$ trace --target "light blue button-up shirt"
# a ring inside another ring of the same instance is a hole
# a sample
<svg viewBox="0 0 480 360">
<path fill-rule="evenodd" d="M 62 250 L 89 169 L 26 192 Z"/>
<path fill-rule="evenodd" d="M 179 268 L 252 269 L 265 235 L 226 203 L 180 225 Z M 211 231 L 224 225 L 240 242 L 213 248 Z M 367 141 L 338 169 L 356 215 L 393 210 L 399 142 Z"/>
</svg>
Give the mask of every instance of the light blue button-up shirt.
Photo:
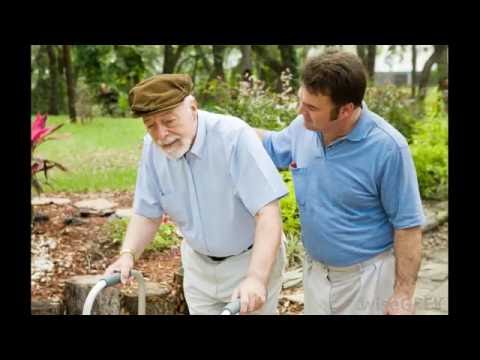
<svg viewBox="0 0 480 360">
<path fill-rule="evenodd" d="M 253 244 L 255 229 L 255 216 L 258 211 L 269 203 L 286 195 L 288 190 L 275 166 L 263 147 L 254 130 L 243 121 L 235 117 L 199 111 L 196 139 L 191 149 L 181 158 L 177 160 L 168 159 L 153 141 L 149 134 L 145 135 L 142 155 L 138 172 L 134 200 L 134 213 L 149 218 L 158 218 L 165 212 L 176 222 L 189 245 L 198 252 L 206 255 L 220 257 L 239 254 Z"/>
<path fill-rule="evenodd" d="M 308 130 L 304 127 L 303 116 L 299 116 L 286 128 L 279 132 L 268 132 L 264 138 L 263 145 L 278 168 L 287 168 L 292 162 L 296 162 L 296 168 L 291 168 L 299 210 L 304 247 L 312 258 L 332 266 L 348 266 L 368 259 L 392 247 L 394 238 L 394 230 L 422 225 L 424 217 L 415 169 L 407 141 L 398 131 L 382 118 L 368 110 L 364 104 L 359 119 L 349 134 L 335 141 L 325 148 L 321 133 Z"/>
</svg>

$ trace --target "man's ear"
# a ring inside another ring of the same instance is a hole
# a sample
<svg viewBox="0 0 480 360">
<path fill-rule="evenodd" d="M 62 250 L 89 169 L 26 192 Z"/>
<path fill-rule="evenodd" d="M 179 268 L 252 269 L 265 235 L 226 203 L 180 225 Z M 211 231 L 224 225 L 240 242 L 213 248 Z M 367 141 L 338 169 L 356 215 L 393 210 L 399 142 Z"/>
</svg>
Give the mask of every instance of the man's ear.
<svg viewBox="0 0 480 360">
<path fill-rule="evenodd" d="M 355 107 L 353 103 L 349 103 L 342 106 L 340 112 L 341 110 L 342 115 L 343 115 L 346 117 L 348 117 L 352 115 L 355 110 Z"/>
<path fill-rule="evenodd" d="M 193 111 L 199 110 L 198 109 L 198 103 L 196 99 L 192 96 L 191 102 L 190 106 Z"/>
</svg>

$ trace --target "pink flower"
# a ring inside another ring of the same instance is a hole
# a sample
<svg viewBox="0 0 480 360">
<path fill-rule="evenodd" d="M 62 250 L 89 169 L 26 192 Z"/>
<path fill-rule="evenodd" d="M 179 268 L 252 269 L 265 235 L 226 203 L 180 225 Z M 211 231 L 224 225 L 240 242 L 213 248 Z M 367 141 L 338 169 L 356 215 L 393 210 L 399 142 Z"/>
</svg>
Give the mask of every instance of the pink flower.
<svg viewBox="0 0 480 360">
<path fill-rule="evenodd" d="M 43 117 L 40 113 L 37 113 L 36 118 L 32 125 L 31 130 L 31 139 L 32 145 L 39 142 L 42 139 L 52 131 L 52 128 L 49 128 L 45 127 L 47 118 L 48 115 L 46 113 Z"/>
<path fill-rule="evenodd" d="M 46 136 L 60 128 L 64 124 L 60 124 L 54 127 L 45 127 L 48 115 L 48 114 L 42 115 L 37 112 L 35 121 L 32 123 L 31 132 L 31 142 L 33 147 L 42 141 Z"/>
</svg>

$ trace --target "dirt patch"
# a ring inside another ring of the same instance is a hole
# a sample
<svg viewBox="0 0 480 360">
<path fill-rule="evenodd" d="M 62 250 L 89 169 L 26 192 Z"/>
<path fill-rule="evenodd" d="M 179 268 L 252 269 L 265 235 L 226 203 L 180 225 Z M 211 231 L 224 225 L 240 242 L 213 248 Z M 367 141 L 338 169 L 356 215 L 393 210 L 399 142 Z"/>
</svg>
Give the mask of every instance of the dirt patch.
<svg viewBox="0 0 480 360">
<path fill-rule="evenodd" d="M 64 197 L 73 201 L 66 205 L 44 205 L 34 206 L 34 214 L 41 215 L 40 219 L 48 216 L 48 220 L 35 222 L 32 231 L 31 245 L 32 249 L 32 279 L 31 284 L 32 300 L 45 301 L 58 301 L 62 299 L 65 280 L 71 276 L 91 274 L 102 274 L 108 265 L 115 260 L 119 250 L 119 244 L 114 244 L 105 228 L 108 218 L 99 216 L 83 217 L 78 217 L 78 209 L 73 206 L 75 202 L 89 199 L 104 198 L 117 204 L 117 208 L 127 208 L 132 206 L 133 194 L 129 192 L 112 192 L 90 193 L 83 194 L 75 193 L 68 193 L 42 194 L 48 197 Z M 136 264 L 136 268 L 143 272 L 146 279 L 166 284 L 172 282 L 174 273 L 180 266 L 180 252 L 178 246 L 161 252 L 146 252 Z M 80 220 L 76 222 L 68 222 L 72 218 Z"/>
</svg>

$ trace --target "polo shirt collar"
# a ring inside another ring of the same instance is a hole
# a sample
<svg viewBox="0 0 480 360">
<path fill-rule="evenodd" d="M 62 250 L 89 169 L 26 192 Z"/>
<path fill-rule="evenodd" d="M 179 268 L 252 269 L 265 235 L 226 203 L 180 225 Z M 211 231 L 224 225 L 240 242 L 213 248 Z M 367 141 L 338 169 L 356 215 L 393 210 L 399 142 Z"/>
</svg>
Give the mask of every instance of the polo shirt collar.
<svg viewBox="0 0 480 360">
<path fill-rule="evenodd" d="M 359 141 L 363 139 L 368 135 L 371 130 L 375 125 L 375 123 L 371 116 L 367 116 L 369 111 L 364 102 L 362 102 L 362 109 L 359 117 L 354 127 L 346 136 L 347 139 L 351 141 Z"/>
</svg>

